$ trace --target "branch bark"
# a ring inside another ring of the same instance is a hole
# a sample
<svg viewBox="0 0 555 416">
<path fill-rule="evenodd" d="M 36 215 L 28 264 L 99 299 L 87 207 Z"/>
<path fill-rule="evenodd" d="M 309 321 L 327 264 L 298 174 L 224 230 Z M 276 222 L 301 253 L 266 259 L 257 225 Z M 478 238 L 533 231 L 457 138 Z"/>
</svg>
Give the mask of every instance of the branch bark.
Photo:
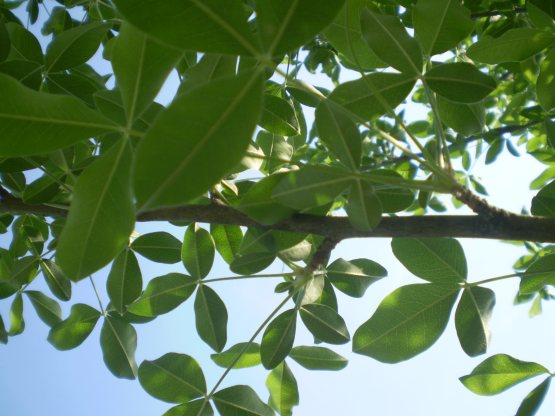
<svg viewBox="0 0 555 416">
<path fill-rule="evenodd" d="M 529 241 L 555 243 L 555 218 L 535 217 L 512 214 L 496 216 L 472 215 L 445 215 L 384 217 L 378 226 L 373 231 L 363 231 L 353 228 L 347 217 L 327 217 L 297 214 L 288 219 L 269 226 L 263 226 L 237 210 L 227 206 L 213 204 L 211 205 L 190 205 L 154 210 L 142 213 L 136 219 L 141 222 L 160 221 L 192 221 L 228 225 L 235 225 L 285 231 L 310 233 L 324 236 L 336 241 L 352 238 L 401 237 L 449 237 Z M 16 198 L 11 197 L 0 199 L 0 212 L 19 214 L 34 214 L 52 217 L 66 217 L 68 209 L 39 205 L 29 205 Z"/>
</svg>

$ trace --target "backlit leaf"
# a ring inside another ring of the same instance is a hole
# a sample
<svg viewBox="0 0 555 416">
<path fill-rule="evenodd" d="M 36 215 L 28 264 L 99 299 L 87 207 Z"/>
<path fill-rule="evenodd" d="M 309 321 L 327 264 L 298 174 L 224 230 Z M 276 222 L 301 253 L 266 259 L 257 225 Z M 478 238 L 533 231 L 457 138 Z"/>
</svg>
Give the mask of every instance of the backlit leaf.
<svg viewBox="0 0 555 416">
<path fill-rule="evenodd" d="M 142 276 L 139 264 L 133 252 L 129 249 L 125 249 L 117 256 L 112 265 L 106 285 L 109 297 L 112 304 L 118 312 L 123 313 L 126 306 L 135 300 L 141 294 L 142 288 Z"/>
<path fill-rule="evenodd" d="M 238 369 L 256 366 L 261 364 L 260 349 L 260 345 L 256 343 L 238 343 L 227 350 L 217 354 L 211 354 L 212 359 L 219 367 L 230 368 L 234 361 L 233 369 Z"/>
<path fill-rule="evenodd" d="M 303 367 L 312 370 L 331 370 L 336 371 L 345 368 L 348 362 L 347 359 L 341 356 L 328 348 L 312 346 L 299 346 L 293 348 L 289 354 L 290 357 Z"/>
<path fill-rule="evenodd" d="M 248 386 L 242 385 L 237 385 L 217 391 L 213 396 L 213 400 L 216 407 L 222 416 L 274 416 L 273 410 L 268 406 L 262 402 L 254 390 Z"/>
<path fill-rule="evenodd" d="M 461 377 L 460 380 L 468 389 L 477 394 L 482 395 L 492 395 L 497 394 L 527 379 L 543 374 L 549 374 L 548 370 L 539 364 L 532 362 L 527 362 L 519 360 L 505 354 L 497 354 L 487 359 L 477 366 L 469 375 Z"/>
<path fill-rule="evenodd" d="M 147 258 L 148 259 L 158 263 L 164 263 L 171 264 L 181 262 L 181 251 L 182 243 L 174 236 L 166 232 L 152 232 L 154 233 L 143 234 L 133 241 L 130 246 L 132 250 Z"/>
<path fill-rule="evenodd" d="M 182 248 L 181 257 L 186 269 L 188 270 L 192 277 L 199 279 L 204 278 L 210 271 L 212 267 L 215 253 L 215 247 L 213 239 L 209 232 L 202 228 L 195 222 L 188 227 L 186 231 Z"/>
<path fill-rule="evenodd" d="M 350 336 L 343 319 L 338 313 L 329 306 L 318 304 L 308 304 L 301 307 L 300 311 L 300 315 L 304 324 L 317 339 L 332 344 L 344 344 L 350 340 Z"/>
<path fill-rule="evenodd" d="M 519 407 L 515 416 L 534 416 L 539 409 L 548 391 L 552 377 L 548 377 L 539 385 L 526 396 Z"/>
<path fill-rule="evenodd" d="M 42 293 L 38 291 L 25 291 L 25 293 L 28 297 L 36 311 L 39 318 L 46 324 L 51 327 L 62 321 L 61 320 L 61 309 L 59 304 L 54 300 L 48 297 Z"/>
<path fill-rule="evenodd" d="M 59 299 L 65 301 L 70 300 L 72 291 L 71 286 L 71 281 L 64 275 L 62 271 L 56 263 L 48 259 L 44 259 L 39 263 L 47 284 L 51 292 Z"/>
<path fill-rule="evenodd" d="M 137 337 L 136 332 L 132 325 L 120 319 L 107 316 L 104 321 L 100 336 L 100 344 L 102 349 L 104 362 L 110 371 L 118 378 L 135 379 L 137 372 L 137 367 L 134 356 L 137 344 Z"/>
<path fill-rule="evenodd" d="M 297 406 L 299 403 L 299 394 L 297 382 L 287 363 L 284 361 L 277 367 L 271 371 L 266 380 L 266 385 L 270 393 L 269 404 L 273 408 L 282 416 L 291 416 L 293 407 Z"/>
<path fill-rule="evenodd" d="M 555 254 L 549 254 L 539 258 L 535 261 L 527 268 L 526 273 L 521 280 L 519 289 L 519 293 L 524 294 L 530 294 L 541 291 L 546 285 L 555 285 Z"/>
<path fill-rule="evenodd" d="M 379 264 L 368 259 L 357 259 L 348 261 L 341 258 L 336 260 L 328 266 L 326 274 L 331 283 L 338 289 L 350 296 L 359 298 L 363 296 L 369 286 L 375 282 L 387 276 L 387 271 Z"/>
<path fill-rule="evenodd" d="M 295 310 L 291 309 L 282 313 L 272 320 L 266 328 L 262 339 L 260 352 L 262 363 L 266 369 L 270 369 L 274 368 L 285 359 L 291 350 L 294 341 L 296 329 L 296 322 L 297 314 Z"/>
<path fill-rule="evenodd" d="M 99 311 L 85 304 L 73 304 L 70 314 L 67 319 L 57 324 L 51 328 L 48 337 L 48 341 L 56 348 L 60 350 L 67 350 L 72 349 L 80 345 L 88 336 L 94 328 L 101 314 Z"/>
<path fill-rule="evenodd" d="M 217 352 L 221 352 L 225 346 L 227 339 L 227 326 L 228 316 L 226 306 L 219 296 L 208 286 L 202 285 L 198 288 L 194 304 L 197 331 L 202 340 L 206 342 L 211 348 Z"/>
</svg>

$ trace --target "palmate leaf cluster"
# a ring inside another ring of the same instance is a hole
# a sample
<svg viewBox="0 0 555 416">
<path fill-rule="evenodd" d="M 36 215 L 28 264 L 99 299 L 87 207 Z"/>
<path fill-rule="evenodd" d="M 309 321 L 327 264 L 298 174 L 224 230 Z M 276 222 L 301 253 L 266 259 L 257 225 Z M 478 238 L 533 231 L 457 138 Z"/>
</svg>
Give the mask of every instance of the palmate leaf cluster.
<svg viewBox="0 0 555 416">
<path fill-rule="evenodd" d="M 403 217 L 446 211 L 446 193 L 456 208 L 465 204 L 488 222 L 510 226 L 511 214 L 495 209 L 472 193 L 488 194 L 483 184 L 471 172 L 472 163 L 483 155 L 490 164 L 505 150 L 518 157 L 517 144 L 547 167 L 530 185 L 539 191 L 531 202 L 532 216 L 555 217 L 555 152 L 555 6 L 552 0 L 508 1 L 482 0 L 198 0 L 0 1 L 0 231 L 11 234 L 11 243 L 0 251 L 0 298 L 11 305 L 8 317 L 0 318 L 0 343 L 24 332 L 28 303 L 49 328 L 48 342 L 61 351 L 79 347 L 99 324 L 104 363 L 116 377 L 134 379 L 153 397 L 175 404 L 165 415 L 291 415 L 300 399 L 297 382 L 288 362 L 294 361 L 309 370 L 342 370 L 348 361 L 329 346 L 351 343 L 354 352 L 389 364 L 407 360 L 430 348 L 444 332 L 452 314 L 462 350 L 472 358 L 487 352 L 490 336 L 489 321 L 495 307 L 495 292 L 483 285 L 502 278 L 521 277 L 517 303 L 533 300 L 532 314 L 541 311 L 541 302 L 552 299 L 548 286 L 555 285 L 555 253 L 547 241 L 519 237 L 528 253 L 516 262 L 514 275 L 469 283 L 465 253 L 448 231 L 393 231 L 385 226 Z M 328 259 L 336 244 L 346 237 L 375 235 L 393 237 L 391 250 L 408 271 L 425 282 L 401 286 L 383 299 L 372 316 L 351 334 L 339 311 L 336 290 L 357 299 L 388 273 L 375 259 Z M 215 386 L 208 386 L 201 366 L 189 355 L 174 352 L 136 363 L 137 327 L 173 310 L 187 301 L 193 302 L 197 335 L 213 350 L 212 360 L 226 370 Z M 275 278 L 279 304 L 248 341 L 228 346 L 228 310 L 217 291 L 216 282 L 232 280 L 244 285 L 252 278 Z M 498 354 L 488 358 L 460 380 L 469 390 L 482 395 L 497 394 L 528 378 L 543 375 L 544 379 L 522 402 L 517 415 L 534 415 L 547 393 L 552 373 L 541 365 Z M 105 283 L 110 304 L 70 303 L 74 286 L 106 266 L 110 269 Z M 229 370 L 261 365 L 268 370 L 268 400 L 246 385 L 221 386 Z M 164 230 L 139 235 L 134 232 L 137 221 L 165 220 L 183 228 L 182 240 Z M 171 73 L 177 73 L 179 84 L 166 107 L 154 101 Z M 176 265 L 174 272 L 154 277 L 141 274 L 141 261 Z M 233 276 L 215 277 L 210 273 L 216 256 L 226 261 Z M 314 336 L 316 345 L 297 345 L 295 332 L 301 324 Z M 305 73 L 323 72 L 331 81 L 332 89 L 302 79 Z M 427 116 L 415 121 L 404 112 L 407 101 L 424 108 Z M 292 271 L 275 274 L 261 273 L 278 259 Z M 338 229 L 327 229 L 324 216 L 346 214 Z M 40 37 L 35 22 L 46 9 L 49 14 Z M 109 74 L 96 67 L 99 52 L 109 64 Z M 72 304 L 70 314 L 63 318 L 59 301 Z M 44 279 L 50 294 L 32 287 Z"/>
</svg>

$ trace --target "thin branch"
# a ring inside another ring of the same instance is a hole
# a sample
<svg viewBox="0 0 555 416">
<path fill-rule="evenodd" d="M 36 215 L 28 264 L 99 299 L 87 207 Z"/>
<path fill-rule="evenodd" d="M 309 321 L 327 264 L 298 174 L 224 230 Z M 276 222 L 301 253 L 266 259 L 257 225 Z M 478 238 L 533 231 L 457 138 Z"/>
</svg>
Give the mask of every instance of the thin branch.
<svg viewBox="0 0 555 416">
<path fill-rule="evenodd" d="M 523 13 L 527 13 L 527 9 L 524 7 L 515 7 L 511 10 L 504 11 L 498 10 L 494 10 L 482 12 L 479 12 L 471 14 L 471 18 L 473 19 L 477 19 L 489 17 L 494 17 L 501 16 L 505 15 L 509 13 L 513 13 L 518 14 Z"/>
<path fill-rule="evenodd" d="M 400 237 L 451 237 L 546 242 L 555 243 L 555 218 L 535 217 L 506 213 L 494 216 L 482 215 L 447 215 L 384 217 L 373 231 L 363 231 L 355 229 L 346 217 L 319 216 L 300 214 L 295 214 L 290 218 L 269 226 L 262 225 L 233 208 L 220 205 L 186 205 L 184 206 L 159 209 L 143 212 L 136 219 L 141 222 L 162 221 L 191 221 L 227 225 L 235 225 L 265 229 L 295 232 L 328 236 L 338 240 L 353 238 Z M 52 217 L 66 217 L 68 210 L 44 205 L 31 205 L 13 197 L 0 199 L 0 212 L 20 214 L 28 213 Z"/>
</svg>

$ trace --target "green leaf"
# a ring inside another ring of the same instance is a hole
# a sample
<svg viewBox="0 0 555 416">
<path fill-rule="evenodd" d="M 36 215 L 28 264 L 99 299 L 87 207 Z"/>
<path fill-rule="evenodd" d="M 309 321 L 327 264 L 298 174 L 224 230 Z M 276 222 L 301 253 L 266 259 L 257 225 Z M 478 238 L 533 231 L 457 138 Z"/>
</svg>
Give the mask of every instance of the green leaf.
<svg viewBox="0 0 555 416">
<path fill-rule="evenodd" d="M 152 0 L 137 2 L 133 0 L 115 0 L 114 2 L 123 17 L 139 29 L 168 44 L 182 50 L 190 50 L 237 55 L 254 55 L 258 53 L 257 43 L 247 23 L 247 17 L 243 7 L 243 3 L 239 0 L 167 0 L 162 3 Z"/>
<path fill-rule="evenodd" d="M 480 395 L 492 395 L 497 394 L 523 381 L 541 374 L 549 374 L 548 370 L 539 364 L 532 362 L 527 362 L 519 360 L 505 354 L 497 354 L 485 360 L 474 369 L 471 374 L 460 378 L 463 385 L 473 392 Z"/>
<path fill-rule="evenodd" d="M 350 335 L 343 319 L 335 310 L 328 306 L 320 304 L 308 304 L 301 307 L 300 312 L 301 319 L 309 331 L 319 340 L 332 344 L 342 344 L 347 343 L 350 339 Z"/>
<path fill-rule="evenodd" d="M 478 68 L 471 64 L 460 62 L 458 63 L 450 63 L 438 65 L 426 72 L 424 76 L 424 80 L 434 92 L 452 101 L 464 103 L 472 103 L 480 101 L 489 95 L 496 88 L 496 84 L 493 78 L 481 72 Z"/>
<path fill-rule="evenodd" d="M 368 46 L 362 36 L 360 21 L 360 15 L 367 2 L 366 0 L 347 0 L 344 6 L 330 26 L 325 30 L 324 35 L 335 49 L 347 60 L 349 65 L 356 67 L 360 66 L 363 69 L 371 69 L 386 66 Z"/>
<path fill-rule="evenodd" d="M 327 267 L 326 275 L 330 281 L 337 289 L 350 296 L 358 298 L 362 297 L 370 285 L 379 280 L 387 276 L 387 270 L 374 261 L 367 259 L 357 259 L 349 261 L 339 258 Z"/>
<path fill-rule="evenodd" d="M 129 124 L 142 114 L 145 109 L 151 104 L 171 71 L 177 64 L 181 53 L 158 42 L 126 22 L 123 23 L 112 53 L 112 64 L 117 83 L 122 95 L 124 106 Z"/>
<path fill-rule="evenodd" d="M 262 40 L 263 48 L 268 56 L 281 56 L 302 46 L 328 26 L 334 19 L 344 5 L 345 0 L 336 0 L 328 2 L 322 2 L 318 0 L 281 0 L 277 2 L 270 2 L 266 0 L 256 0 L 256 13 L 259 33 Z"/>
<path fill-rule="evenodd" d="M 0 315 L 0 343 L 3 344 L 7 344 L 8 342 L 8 333 L 7 331 L 2 317 Z"/>
<path fill-rule="evenodd" d="M 268 406 L 262 402 L 254 390 L 248 386 L 242 385 L 237 385 L 220 390 L 213 395 L 213 400 L 216 407 L 222 416 L 274 416 L 273 410 Z"/>
<path fill-rule="evenodd" d="M 328 99 L 341 105 L 358 117 L 363 121 L 370 121 L 395 109 L 400 103 L 404 101 L 411 91 L 415 83 L 415 79 L 413 75 L 390 73 L 372 73 L 357 80 L 343 83 L 333 90 Z"/>
<path fill-rule="evenodd" d="M 113 375 L 119 378 L 132 379 L 136 379 L 137 367 L 134 356 L 137 344 L 137 335 L 135 330 L 132 325 L 118 318 L 107 316 L 102 327 L 100 338 L 100 344 L 102 349 L 104 362 Z"/>
<path fill-rule="evenodd" d="M 256 143 L 260 148 L 268 159 L 264 161 L 260 170 L 265 173 L 272 173 L 277 171 L 291 160 L 294 150 L 292 145 L 288 143 L 287 139 L 285 137 L 264 131 L 260 131 L 257 136 Z M 288 139 L 293 140 L 294 138 Z"/>
<path fill-rule="evenodd" d="M 67 319 L 57 324 L 51 328 L 48 336 L 48 340 L 53 346 L 59 350 L 69 350 L 77 347 L 87 338 L 94 328 L 101 314 L 99 311 L 85 304 L 74 304 L 71 308 L 70 314 Z"/>
<path fill-rule="evenodd" d="M 208 401 L 207 403 L 204 399 L 200 399 L 191 402 L 178 405 L 168 410 L 163 416 L 213 416 L 214 414 L 212 407 Z"/>
<path fill-rule="evenodd" d="M 555 108 L 555 93 L 552 88 L 553 84 L 553 80 L 555 77 L 555 49 L 551 49 L 544 58 L 540 66 L 540 72 L 537 79 L 536 86 L 536 93 L 539 102 L 546 111 L 549 111 Z"/>
<path fill-rule="evenodd" d="M 42 82 L 42 78 L 41 65 L 35 62 L 20 60 L 12 60 L 0 64 L 0 72 L 8 75 L 14 78 L 26 86 L 34 90 L 39 90 Z"/>
<path fill-rule="evenodd" d="M 541 189 L 536 196 L 532 199 L 531 212 L 534 215 L 538 216 L 555 217 L 555 180 Z"/>
<path fill-rule="evenodd" d="M 59 240 L 56 258 L 59 265 L 69 278 L 76 281 L 86 277 L 108 264 L 128 243 L 135 221 L 135 211 L 130 186 L 130 177 L 132 154 L 130 143 L 126 140 L 120 140 L 81 174 L 75 186 L 72 203 L 68 217 Z"/>
<path fill-rule="evenodd" d="M 548 377 L 539 385 L 526 396 L 519 407 L 515 416 L 533 416 L 537 413 L 545 397 L 550 386 L 550 383 L 552 378 Z"/>
<path fill-rule="evenodd" d="M 425 284 L 416 284 L 399 287 L 381 302 L 373 316 L 358 328 L 353 338 L 353 352 L 366 355 L 386 363 L 395 363 L 407 360 L 428 349 L 440 337 L 446 326 L 460 287 L 453 285 Z"/>
<path fill-rule="evenodd" d="M 11 45 L 9 34 L 3 21 L 1 22 L 0 23 L 0 62 L 1 62 L 5 61 L 9 54 L 10 53 Z"/>
<path fill-rule="evenodd" d="M 465 38 L 471 33 L 474 27 L 474 23 L 470 16 L 470 10 L 462 6 L 458 0 L 419 0 L 413 9 L 413 21 L 416 37 L 422 47 L 424 54 L 430 56 L 449 51 L 455 47 Z"/>
<path fill-rule="evenodd" d="M 166 232 L 154 232 L 146 234 L 140 236 L 132 242 L 130 246 L 132 250 L 138 253 L 144 257 L 155 262 L 160 263 L 174 264 L 181 261 L 181 255 L 182 243 L 174 236 Z"/>
<path fill-rule="evenodd" d="M 261 224 L 266 225 L 273 224 L 289 217 L 294 213 L 293 209 L 277 203 L 272 199 L 273 192 L 285 176 L 282 174 L 274 174 L 266 177 L 257 182 L 252 186 L 248 190 L 241 200 L 238 209 L 245 213 Z"/>
<path fill-rule="evenodd" d="M 283 136 L 294 136 L 300 134 L 300 129 L 295 110 L 291 104 L 282 98 L 269 94 L 264 94 L 264 104 L 260 120 L 258 122 L 259 125 L 268 131 L 275 134 Z"/>
<path fill-rule="evenodd" d="M 207 276 L 213 264 L 215 252 L 215 246 L 211 234 L 203 228 L 199 227 L 197 223 L 192 223 L 187 229 L 184 238 L 181 255 L 182 260 L 185 267 L 194 278 L 201 279 Z"/>
<path fill-rule="evenodd" d="M 201 339 L 207 343 L 211 348 L 217 352 L 221 352 L 225 346 L 227 339 L 227 326 L 228 316 L 225 304 L 217 294 L 209 286 L 200 285 L 197 292 L 194 304 L 197 331 Z"/>
<path fill-rule="evenodd" d="M 175 403 L 183 403 L 202 396 L 206 394 L 206 382 L 201 368 L 197 362 L 191 357 L 184 354 L 168 353 L 157 359 L 152 361 L 145 360 L 141 364 L 139 370 L 139 380 L 142 387 L 151 395 L 160 400 Z"/>
<path fill-rule="evenodd" d="M 51 327 L 57 324 L 62 321 L 61 316 L 61 309 L 59 304 L 54 300 L 50 298 L 42 293 L 38 291 L 25 291 L 24 293 L 27 295 L 32 304 L 35 309 L 38 316 L 44 323 Z"/>
<path fill-rule="evenodd" d="M 361 25 L 363 37 L 377 56 L 392 67 L 403 73 L 414 75 L 420 74 L 422 69 L 423 63 L 422 54 L 419 46 L 415 39 L 409 36 L 404 26 L 397 17 L 388 15 L 377 14 L 367 9 L 362 11 L 361 16 Z"/>
<path fill-rule="evenodd" d="M 227 350 L 217 354 L 211 354 L 211 358 L 219 367 L 228 368 L 233 365 L 233 369 L 246 368 L 256 366 L 261 364 L 260 349 L 260 345 L 256 343 L 238 343 Z M 234 362 L 241 353 L 240 358 L 233 364 Z"/>
<path fill-rule="evenodd" d="M 15 60 L 25 60 L 41 64 L 43 63 L 43 53 L 39 42 L 35 36 L 21 25 L 9 21 L 6 25 L 7 32 L 8 31 L 11 44 L 10 52 L 7 59 L 8 61 Z"/>
<path fill-rule="evenodd" d="M 491 289 L 476 286 L 474 287 L 465 288 L 456 310 L 455 318 L 455 322 L 457 333 L 461 346 L 467 355 L 474 357 L 485 353 L 490 342 L 491 334 L 489 323 L 493 309 L 495 305 L 495 294 Z"/>
<path fill-rule="evenodd" d="M 40 265 L 46 282 L 52 294 L 62 301 L 70 300 L 72 291 L 71 288 L 71 282 L 63 273 L 57 264 L 52 261 L 47 259 L 42 259 Z"/>
<path fill-rule="evenodd" d="M 360 166 L 362 147 L 362 138 L 357 126 L 341 107 L 334 103 L 328 100 L 321 101 L 316 110 L 315 117 L 319 138 L 337 157 L 346 167 L 352 170 L 357 170 Z"/>
<path fill-rule="evenodd" d="M 0 145 L 0 156 L 4 157 L 34 155 L 44 153 L 63 148 L 93 136 L 118 129 L 112 122 L 100 114 L 88 108 L 77 99 L 71 97 L 54 95 L 36 92 L 23 86 L 13 78 L 0 73 L 0 88 L 2 95 L 0 102 L 0 134 L 2 138 Z"/>
<path fill-rule="evenodd" d="M 468 57 L 479 62 L 493 65 L 506 62 L 520 62 L 540 52 L 545 48 L 555 42 L 555 34 L 548 31 L 532 28 L 515 28 L 507 31 L 497 38 L 489 36 L 484 36 L 476 43 L 470 46 L 467 52 Z"/>
<path fill-rule="evenodd" d="M 9 313 L 10 323 L 10 328 L 8 332 L 8 336 L 15 336 L 20 334 L 24 331 L 25 325 L 23 314 L 23 299 L 21 293 L 18 293 L 13 299 Z"/>
<path fill-rule="evenodd" d="M 293 348 L 289 354 L 290 357 L 303 367 L 310 370 L 326 370 L 335 371 L 340 370 L 346 367 L 348 360 L 328 348 L 312 346 L 299 346 Z"/>
<path fill-rule="evenodd" d="M 29 204 L 40 204 L 49 202 L 59 193 L 60 183 L 63 174 L 54 174 L 52 175 L 46 175 L 27 185 L 24 190 L 22 197 L 23 201 Z"/>
<path fill-rule="evenodd" d="M 168 312 L 174 309 L 187 300 L 195 290 L 197 283 L 196 279 L 179 273 L 171 273 L 152 279 L 148 284 L 144 292 L 135 302 L 128 306 L 127 310 L 132 313 L 141 316 L 157 316 Z"/>
<path fill-rule="evenodd" d="M 465 104 L 448 100 L 438 95 L 437 99 L 438 113 L 441 120 L 446 126 L 451 128 L 458 133 L 466 137 L 483 131 L 485 124 L 485 107 L 483 103 Z"/>
<path fill-rule="evenodd" d="M 114 307 L 120 314 L 124 313 L 125 307 L 140 296 L 142 289 L 142 276 L 139 264 L 133 252 L 128 249 L 124 249 L 116 258 L 113 263 L 107 281 L 107 292 L 111 302 Z"/>
<path fill-rule="evenodd" d="M 178 94 L 185 92 L 214 80 L 221 78 L 230 77 L 236 75 L 237 69 L 237 57 L 235 56 L 215 54 L 204 54 L 197 64 L 189 68 L 184 75 L 184 80 L 179 87 Z"/>
<path fill-rule="evenodd" d="M 267 268 L 272 264 L 276 257 L 276 253 L 260 252 L 255 252 L 237 256 L 234 261 L 230 265 L 230 270 L 234 273 L 244 275 L 253 275 Z"/>
<path fill-rule="evenodd" d="M 175 99 L 169 107 L 160 114 L 138 147 L 135 164 L 135 192 L 139 205 L 142 209 L 181 204 L 201 195 L 216 183 L 238 163 L 244 155 L 257 122 L 261 106 L 262 88 L 259 72 L 246 72 L 236 77 L 214 81 L 184 94 Z M 183 129 L 182 125 L 187 125 L 188 129 Z"/>
<path fill-rule="evenodd" d="M 394 238 L 391 243 L 394 254 L 401 263 L 413 274 L 423 279 L 433 282 L 439 283 L 464 282 L 467 277 L 467 267 L 465 255 L 462 247 L 457 240 L 450 238 Z"/>
<path fill-rule="evenodd" d="M 540 291 L 547 285 L 555 285 L 555 254 L 549 254 L 539 258 L 535 261 L 527 268 L 526 273 L 522 278 L 520 283 L 519 292 L 521 294 L 532 294 Z"/>
<path fill-rule="evenodd" d="M 223 259 L 229 264 L 233 262 L 239 250 L 243 236 L 240 226 L 213 224 L 211 224 L 210 231 L 214 241 L 216 249 Z"/>
<path fill-rule="evenodd" d="M 381 202 L 373 186 L 369 183 L 358 179 L 354 179 L 351 186 L 347 204 L 345 208 L 350 222 L 355 229 L 367 231 L 374 229 L 378 225 L 381 220 L 382 212 Z"/>
<path fill-rule="evenodd" d="M 111 23 L 97 22 L 77 26 L 61 33 L 50 42 L 45 55 L 45 72 L 54 72 L 76 67 L 88 61 L 95 54 L 99 47 L 102 40 L 112 25 Z"/>
<path fill-rule="evenodd" d="M 282 177 L 281 181 L 276 187 L 273 193 L 273 198 L 281 204 L 300 210 L 311 208 L 328 204 L 334 200 L 341 192 L 347 188 L 351 181 L 350 176 L 345 172 L 324 166 L 306 166 L 299 170 L 290 172 Z"/>
<path fill-rule="evenodd" d="M 266 385 L 270 393 L 269 404 L 273 408 L 281 415 L 291 416 L 293 414 L 292 409 L 299 404 L 299 394 L 297 382 L 287 363 L 285 361 L 271 371 L 266 380 Z"/>
<path fill-rule="evenodd" d="M 273 369 L 284 360 L 291 350 L 295 337 L 297 312 L 293 309 L 284 312 L 277 316 L 266 328 L 262 339 L 260 351 L 262 363 L 266 369 Z"/>
</svg>

